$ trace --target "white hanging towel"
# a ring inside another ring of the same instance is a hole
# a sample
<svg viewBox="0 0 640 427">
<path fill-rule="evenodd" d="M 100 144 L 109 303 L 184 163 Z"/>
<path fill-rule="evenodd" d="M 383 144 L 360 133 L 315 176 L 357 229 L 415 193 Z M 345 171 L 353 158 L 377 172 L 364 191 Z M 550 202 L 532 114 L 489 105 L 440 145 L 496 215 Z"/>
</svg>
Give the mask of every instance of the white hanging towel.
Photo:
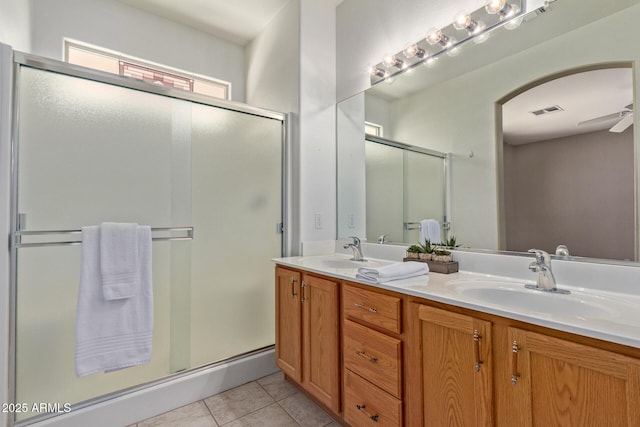
<svg viewBox="0 0 640 427">
<path fill-rule="evenodd" d="M 105 299 L 110 300 L 134 297 L 138 286 L 138 271 L 139 273 L 137 234 L 138 225 L 129 223 L 101 223 L 100 228 L 100 267 L 102 282 L 102 290 Z"/>
<path fill-rule="evenodd" d="M 420 223 L 420 232 L 419 243 L 424 244 L 427 240 L 431 241 L 430 236 L 429 238 L 428 221 L 430 220 L 421 220 Z"/>
<path fill-rule="evenodd" d="M 434 219 L 428 219 L 427 222 L 428 233 L 430 238 L 431 243 L 443 243 L 441 242 L 441 238 L 440 229 L 441 229 L 439 221 L 438 221 Z"/>
<path fill-rule="evenodd" d="M 433 219 L 426 219 L 421 221 L 420 222 L 420 238 L 419 242 L 423 244 L 428 240 L 432 243 L 441 243 L 440 224 L 437 220 Z"/>
<path fill-rule="evenodd" d="M 80 377 L 99 372 L 109 372 L 150 362 L 152 345 L 153 315 L 151 229 L 147 226 L 137 226 L 137 279 L 133 295 L 128 298 L 106 299 L 103 290 L 100 249 L 100 230 L 98 226 L 91 226 L 82 228 L 82 251 L 81 274 L 78 295 L 76 323 L 76 344 L 75 359 L 76 375 Z"/>
</svg>

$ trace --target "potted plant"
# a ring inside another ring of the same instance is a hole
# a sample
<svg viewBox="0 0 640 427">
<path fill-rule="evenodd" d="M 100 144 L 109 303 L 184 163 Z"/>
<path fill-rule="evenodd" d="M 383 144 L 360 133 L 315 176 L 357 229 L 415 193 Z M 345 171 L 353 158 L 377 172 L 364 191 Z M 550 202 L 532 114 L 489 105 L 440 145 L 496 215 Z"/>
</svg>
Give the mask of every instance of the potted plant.
<svg viewBox="0 0 640 427">
<path fill-rule="evenodd" d="M 456 238 L 454 235 L 452 235 L 448 238 L 444 240 L 446 241 L 442 242 L 442 246 L 447 247 L 445 248 L 452 249 L 458 247 L 462 246 L 461 245 L 457 243 Z"/>
<path fill-rule="evenodd" d="M 423 243 L 419 243 L 419 248 L 420 246 L 421 251 L 419 254 L 419 258 L 425 260 L 432 260 L 433 252 L 434 247 L 433 247 L 431 243 L 428 239 Z"/>
<path fill-rule="evenodd" d="M 411 258 L 418 259 L 421 251 L 421 247 L 417 245 L 411 245 L 407 250 L 406 252 L 407 258 Z"/>
<path fill-rule="evenodd" d="M 452 261 L 452 257 L 451 252 L 447 250 L 442 246 L 438 246 L 434 248 L 433 255 L 432 259 L 435 261 L 442 262 L 450 262 Z"/>
</svg>

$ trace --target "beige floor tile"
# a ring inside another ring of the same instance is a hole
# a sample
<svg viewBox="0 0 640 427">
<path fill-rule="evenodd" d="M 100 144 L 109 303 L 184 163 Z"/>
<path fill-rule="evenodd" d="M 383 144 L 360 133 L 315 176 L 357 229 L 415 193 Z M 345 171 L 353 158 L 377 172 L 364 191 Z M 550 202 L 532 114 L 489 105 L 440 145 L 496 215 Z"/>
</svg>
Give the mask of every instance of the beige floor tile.
<svg viewBox="0 0 640 427">
<path fill-rule="evenodd" d="M 297 388 L 284 379 L 284 372 L 279 372 L 262 378 L 256 381 L 267 391 L 267 393 L 277 401 L 279 401 L 294 394 L 298 391 Z"/>
<path fill-rule="evenodd" d="M 174 410 L 157 416 L 138 423 L 138 427 L 168 427 L 172 426 L 187 427 L 216 427 L 217 425 L 203 401 L 200 401 L 178 408 Z"/>
<path fill-rule="evenodd" d="M 224 427 L 299 427 L 295 420 L 276 403 L 271 405 L 243 417 L 230 423 L 225 425 Z"/>
<path fill-rule="evenodd" d="M 204 401 L 218 423 L 222 425 L 233 421 L 264 407 L 271 405 L 274 401 L 257 382 L 252 382 L 205 399 Z"/>
<path fill-rule="evenodd" d="M 331 423 L 334 420 L 328 415 L 318 406 L 301 393 L 297 393 L 280 401 L 279 403 L 285 410 L 291 416 L 303 427 L 323 427 Z"/>
</svg>

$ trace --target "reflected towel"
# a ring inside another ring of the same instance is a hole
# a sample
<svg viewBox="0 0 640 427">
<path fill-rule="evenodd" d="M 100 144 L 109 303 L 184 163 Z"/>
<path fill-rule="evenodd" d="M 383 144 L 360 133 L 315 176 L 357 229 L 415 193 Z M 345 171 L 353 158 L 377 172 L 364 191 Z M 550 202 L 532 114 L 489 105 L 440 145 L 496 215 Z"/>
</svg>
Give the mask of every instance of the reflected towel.
<svg viewBox="0 0 640 427">
<path fill-rule="evenodd" d="M 102 288 L 102 278 L 100 266 L 100 231 L 98 225 L 82 228 L 82 251 L 81 274 L 78 295 L 76 322 L 76 338 L 75 361 L 76 375 L 79 377 L 98 372 L 108 372 L 149 362 L 151 358 L 153 319 L 151 229 L 147 226 L 139 226 L 137 230 L 138 246 L 137 256 L 139 277 L 135 296 L 130 298 L 109 300 L 104 298 Z"/>
<path fill-rule="evenodd" d="M 102 280 L 102 289 L 104 298 L 108 300 L 129 298 L 135 295 L 138 283 L 138 251 L 137 224 L 121 223 L 101 223 L 100 228 L 100 268 Z"/>
<path fill-rule="evenodd" d="M 428 219 L 420 221 L 420 238 L 419 242 L 423 244 L 428 240 L 434 244 L 441 243 L 440 224 L 437 220 L 433 219 Z"/>
<path fill-rule="evenodd" d="M 379 283 L 408 278 L 423 275 L 429 273 L 429 268 L 426 263 L 409 261 L 411 262 L 406 262 L 396 263 L 377 268 L 359 268 L 355 278 L 357 278 L 367 282 L 375 283 Z"/>
</svg>

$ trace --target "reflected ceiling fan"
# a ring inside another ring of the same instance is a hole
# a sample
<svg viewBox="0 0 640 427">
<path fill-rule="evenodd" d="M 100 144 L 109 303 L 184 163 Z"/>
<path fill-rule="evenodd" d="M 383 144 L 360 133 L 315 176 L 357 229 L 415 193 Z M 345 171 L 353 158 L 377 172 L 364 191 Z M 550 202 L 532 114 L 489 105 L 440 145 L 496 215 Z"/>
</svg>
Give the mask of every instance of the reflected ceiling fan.
<svg viewBox="0 0 640 427">
<path fill-rule="evenodd" d="M 617 118 L 617 122 L 609 129 L 610 132 L 621 133 L 633 124 L 633 103 L 632 103 L 625 106 L 623 110 L 618 112 L 588 120 L 578 123 L 578 126 L 582 126 L 600 123 L 610 121 Z"/>
</svg>

